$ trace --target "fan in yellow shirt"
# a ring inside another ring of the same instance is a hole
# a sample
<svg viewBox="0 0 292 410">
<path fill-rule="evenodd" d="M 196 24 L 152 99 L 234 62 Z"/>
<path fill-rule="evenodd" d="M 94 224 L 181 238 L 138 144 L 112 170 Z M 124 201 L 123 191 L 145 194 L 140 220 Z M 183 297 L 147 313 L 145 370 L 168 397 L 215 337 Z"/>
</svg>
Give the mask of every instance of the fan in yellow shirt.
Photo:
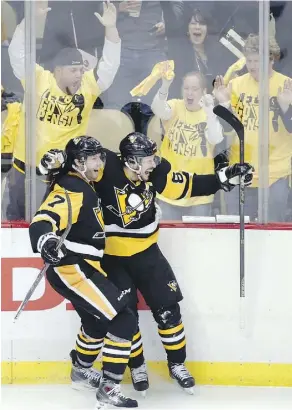
<svg viewBox="0 0 292 410">
<path fill-rule="evenodd" d="M 204 77 L 198 72 L 191 72 L 184 77 L 182 88 L 182 99 L 174 99 L 167 101 L 168 93 L 172 80 L 162 76 L 162 84 L 154 99 L 151 107 L 154 114 L 160 118 L 164 127 L 165 135 L 160 148 L 160 153 L 163 158 L 167 159 L 174 169 L 183 169 L 193 174 L 214 174 L 214 149 L 216 144 L 220 143 L 223 139 L 223 130 L 220 122 L 213 112 L 214 103 L 211 95 L 206 94 L 206 83 Z M 161 195 L 158 195 L 164 219 L 174 219 L 179 220 L 185 215 L 207 216 L 211 214 L 211 206 L 214 196 L 190 198 L 186 199 L 172 200 Z"/>
<path fill-rule="evenodd" d="M 85 71 L 82 53 L 76 48 L 66 48 L 61 50 L 54 59 L 54 69 L 53 73 L 36 64 L 36 80 L 36 164 L 38 164 L 44 153 L 53 148 L 64 149 L 68 141 L 76 136 L 86 134 L 90 114 L 97 97 L 111 85 L 119 67 L 121 43 L 116 26 L 116 7 L 110 3 L 104 3 L 104 10 L 103 15 L 95 14 L 98 19 L 105 28 L 105 39 L 103 55 L 96 69 Z M 7 192 L 9 199 L 6 216 L 8 220 L 23 219 L 25 215 L 24 194 L 24 182 L 25 166 L 30 166 L 25 159 L 26 150 L 25 117 L 24 104 L 20 118 L 19 130 L 15 140 L 13 167 L 8 177 Z M 24 19 L 17 27 L 9 47 L 9 57 L 15 76 L 21 80 L 23 87 L 25 87 L 24 42 Z M 41 202 L 46 190 L 46 185 L 41 180 L 37 180 L 37 202 Z"/>
<path fill-rule="evenodd" d="M 278 58 L 280 50 L 275 40 L 270 38 L 270 61 L 269 68 L 270 72 L 269 89 L 269 213 L 269 220 L 275 222 L 284 222 L 289 192 L 289 178 L 291 174 L 292 142 L 292 80 L 285 76 L 273 70 L 274 59 Z M 230 86 L 229 102 L 243 124 L 245 128 L 245 160 L 252 163 L 256 167 L 252 186 L 246 189 L 246 214 L 253 218 L 257 218 L 257 202 L 259 181 L 258 174 L 258 153 L 259 103 L 259 37 L 251 34 L 246 41 L 244 49 L 248 73 L 232 80 Z M 237 191 L 226 197 L 228 212 L 232 214 L 238 214 L 238 204 Z M 238 138 L 235 138 L 231 147 L 229 157 L 230 163 L 238 162 L 239 154 Z M 217 78 L 223 88 L 222 79 Z M 224 98 L 220 102 L 227 102 Z M 227 93 L 225 88 L 225 98 Z"/>
</svg>

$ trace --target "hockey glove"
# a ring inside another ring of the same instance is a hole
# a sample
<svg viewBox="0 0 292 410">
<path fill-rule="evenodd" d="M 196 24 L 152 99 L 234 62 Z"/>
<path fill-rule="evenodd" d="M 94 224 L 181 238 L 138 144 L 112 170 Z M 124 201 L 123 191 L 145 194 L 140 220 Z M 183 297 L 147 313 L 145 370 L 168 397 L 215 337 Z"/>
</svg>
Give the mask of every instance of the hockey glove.
<svg viewBox="0 0 292 410">
<path fill-rule="evenodd" d="M 38 167 L 42 175 L 46 175 L 49 173 L 54 175 L 55 173 L 57 174 L 64 165 L 66 160 L 66 155 L 64 151 L 57 149 L 52 149 L 47 152 L 46 152 L 42 158 Z"/>
<path fill-rule="evenodd" d="M 51 231 L 41 236 L 38 241 L 37 247 L 38 251 L 41 255 L 42 259 L 46 262 L 54 266 L 58 265 L 61 260 L 67 253 L 64 243 L 57 252 L 57 247 L 61 238 Z"/>
<path fill-rule="evenodd" d="M 222 189 L 227 192 L 231 191 L 235 186 L 240 184 L 240 176 L 244 176 L 244 185 L 247 186 L 251 185 L 253 177 L 254 168 L 248 163 L 244 163 L 243 166 L 237 163 L 232 165 L 220 167 L 220 165 L 217 167 L 216 172 L 220 182 Z"/>
</svg>

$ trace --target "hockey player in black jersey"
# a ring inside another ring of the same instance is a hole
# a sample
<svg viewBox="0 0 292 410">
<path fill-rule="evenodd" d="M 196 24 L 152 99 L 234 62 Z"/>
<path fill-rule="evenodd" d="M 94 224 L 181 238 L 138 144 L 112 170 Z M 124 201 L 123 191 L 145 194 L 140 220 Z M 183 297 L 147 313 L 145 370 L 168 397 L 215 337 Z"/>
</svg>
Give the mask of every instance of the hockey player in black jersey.
<svg viewBox="0 0 292 410">
<path fill-rule="evenodd" d="M 204 196 L 214 194 L 220 189 L 229 191 L 238 184 L 240 175 L 244 176 L 245 184 L 250 185 L 252 181 L 252 166 L 248 164 L 243 165 L 221 166 L 214 175 L 197 175 L 178 170 L 173 170 L 169 162 L 158 157 L 156 143 L 139 133 L 131 133 L 120 142 L 120 156 L 107 150 L 107 164 L 94 184 L 100 196 L 105 219 L 106 245 L 102 266 L 107 272 L 111 281 L 120 289 L 131 288 L 131 307 L 136 310 L 137 302 L 137 288 L 141 292 L 158 325 L 158 332 L 166 352 L 170 376 L 176 380 L 180 386 L 191 392 L 195 382 L 184 365 L 186 357 L 186 343 L 183 323 L 181 317 L 179 303 L 182 299 L 182 294 L 172 269 L 157 245 L 160 214 L 155 202 L 155 197 L 157 192 L 171 199 L 179 199 L 194 196 Z M 146 390 L 149 386 L 139 329 L 134 337 L 129 365 L 131 372 L 133 384 L 136 390 Z M 55 160 L 54 151 L 42 157 L 41 169 L 53 169 Z"/>
<path fill-rule="evenodd" d="M 137 401 L 126 397 L 120 392 L 120 385 L 130 356 L 132 339 L 137 326 L 136 315 L 127 307 L 128 295 L 110 282 L 100 264 L 104 251 L 105 244 L 104 221 L 100 201 L 92 183 L 104 167 L 106 155 L 99 142 L 90 137 L 82 136 L 69 141 L 66 147 L 66 163 L 61 172 L 56 176 L 51 191 L 33 218 L 29 230 L 33 251 L 40 253 L 45 262 L 50 263 L 47 273 L 47 278 L 52 287 L 65 298 L 70 300 L 81 319 L 81 328 L 76 340 L 76 349 L 71 352 L 72 363 L 71 378 L 73 386 L 78 389 L 85 388 L 97 389 L 96 396 L 101 406 L 107 403 L 119 407 L 138 407 Z M 68 192 L 72 208 L 72 226 L 64 243 L 58 252 L 57 246 L 68 222 L 68 206 L 64 189 Z M 102 347 L 102 377 L 92 366 Z"/>
</svg>

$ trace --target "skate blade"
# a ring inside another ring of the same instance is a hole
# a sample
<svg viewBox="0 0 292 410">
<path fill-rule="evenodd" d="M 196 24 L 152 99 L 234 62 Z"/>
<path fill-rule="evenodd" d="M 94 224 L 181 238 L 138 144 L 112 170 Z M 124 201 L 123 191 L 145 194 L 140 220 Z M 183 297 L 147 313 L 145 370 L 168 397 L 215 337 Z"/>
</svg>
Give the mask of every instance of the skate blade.
<svg viewBox="0 0 292 410">
<path fill-rule="evenodd" d="M 91 391 L 96 392 L 97 388 L 93 388 L 95 387 L 89 385 L 76 382 L 72 382 L 71 385 L 72 389 L 79 391 Z"/>
<path fill-rule="evenodd" d="M 141 396 L 144 398 L 145 398 L 147 394 L 147 390 L 143 390 L 145 391 L 140 391 Z"/>
<path fill-rule="evenodd" d="M 174 379 L 176 385 L 186 393 L 190 395 L 194 395 L 194 387 L 185 388 L 180 385 L 174 378 L 171 379 Z"/>
<path fill-rule="evenodd" d="M 190 395 L 194 395 L 194 387 L 190 387 L 188 388 L 183 388 L 183 389 L 186 393 Z"/>
</svg>

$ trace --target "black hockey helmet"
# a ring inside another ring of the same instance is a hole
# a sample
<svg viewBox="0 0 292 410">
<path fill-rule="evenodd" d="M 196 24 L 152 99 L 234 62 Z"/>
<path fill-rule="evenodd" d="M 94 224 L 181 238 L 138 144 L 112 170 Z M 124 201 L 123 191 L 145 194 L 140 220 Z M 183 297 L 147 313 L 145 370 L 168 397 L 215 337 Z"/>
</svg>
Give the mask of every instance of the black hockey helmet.
<svg viewBox="0 0 292 410">
<path fill-rule="evenodd" d="M 150 139 L 145 135 L 138 132 L 134 132 L 129 134 L 121 140 L 119 148 L 123 162 L 126 162 L 129 157 L 145 157 L 157 154 L 158 149 L 156 142 Z"/>
<path fill-rule="evenodd" d="M 80 161 L 85 161 L 88 157 L 93 156 L 99 153 L 102 161 L 105 162 L 106 156 L 104 149 L 98 140 L 92 137 L 88 136 L 82 136 L 76 137 L 71 139 L 67 144 L 65 150 L 67 167 L 68 166 L 71 170 L 74 163 L 74 160 L 78 159 Z"/>
</svg>

